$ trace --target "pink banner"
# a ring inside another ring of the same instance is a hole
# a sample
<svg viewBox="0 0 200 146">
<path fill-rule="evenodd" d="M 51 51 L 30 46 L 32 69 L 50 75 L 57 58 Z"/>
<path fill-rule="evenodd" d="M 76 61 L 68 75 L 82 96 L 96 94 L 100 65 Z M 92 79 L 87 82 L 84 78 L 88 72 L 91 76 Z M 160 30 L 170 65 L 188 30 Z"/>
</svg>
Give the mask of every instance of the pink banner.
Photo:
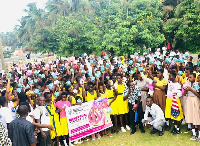
<svg viewBox="0 0 200 146">
<path fill-rule="evenodd" d="M 96 133 L 108 128 L 112 126 L 112 124 L 109 113 L 111 111 L 110 110 L 108 106 L 108 100 L 107 98 L 103 98 L 97 100 L 84 103 L 80 106 L 79 105 L 70 107 L 66 111 L 68 121 L 68 125 L 70 140 L 73 141 L 77 140 Z"/>
</svg>

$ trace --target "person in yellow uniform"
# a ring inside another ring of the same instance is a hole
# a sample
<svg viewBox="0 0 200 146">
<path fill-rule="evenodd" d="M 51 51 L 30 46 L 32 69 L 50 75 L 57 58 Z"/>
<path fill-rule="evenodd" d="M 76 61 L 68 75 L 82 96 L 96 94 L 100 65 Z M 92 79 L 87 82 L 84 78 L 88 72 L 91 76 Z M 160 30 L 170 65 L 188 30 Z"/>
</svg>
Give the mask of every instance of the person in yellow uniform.
<svg viewBox="0 0 200 146">
<path fill-rule="evenodd" d="M 83 86 L 85 86 L 83 83 L 82 87 L 84 92 L 83 91 L 83 95 L 84 101 L 88 102 L 94 100 L 96 100 L 98 98 L 96 90 L 94 88 L 94 83 L 90 82 L 88 84 L 88 91 L 85 91 L 85 87 Z M 95 134 L 90 135 L 92 136 L 92 140 L 95 140 Z M 96 134 L 99 140 L 101 137 L 99 133 Z M 97 82 L 97 86 L 95 87 L 98 87 L 98 79 Z"/>
<path fill-rule="evenodd" d="M 83 93 L 83 99 L 84 97 L 86 102 L 91 101 L 97 99 L 97 93 L 94 89 L 94 84 L 91 82 L 89 82 L 88 85 L 88 91 Z M 83 83 L 83 87 L 84 89 L 84 85 Z"/>
<path fill-rule="evenodd" d="M 83 102 L 83 98 L 82 94 L 83 90 L 82 92 L 82 88 L 81 86 L 80 88 L 78 83 L 75 83 L 73 87 L 73 92 L 75 95 L 76 100 L 81 99 L 82 103 Z"/>
<path fill-rule="evenodd" d="M 71 103 L 72 107 L 74 105 L 76 105 L 76 100 L 74 96 L 72 87 L 70 86 L 66 86 L 65 89 L 66 87 L 66 91 L 68 95 L 67 96 L 66 100 L 67 100 Z"/>
<path fill-rule="evenodd" d="M 113 86 L 112 81 L 110 80 L 105 80 L 106 89 L 105 90 L 106 97 L 108 98 L 110 108 L 112 109 L 112 112 L 110 113 L 112 121 L 114 121 L 113 124 L 114 122 L 114 127 L 113 125 L 112 129 L 111 133 L 118 133 L 119 131 L 117 129 L 117 106 L 116 97 L 116 93 L 113 91 L 115 91 L 112 86 Z"/>
<path fill-rule="evenodd" d="M 53 125 L 51 126 L 55 129 L 50 131 L 51 139 L 57 138 L 56 139 L 56 145 L 59 146 L 59 138 L 62 134 L 59 120 L 59 110 L 56 110 L 56 106 L 55 108 L 54 103 L 52 100 L 52 96 L 50 92 L 46 92 L 44 93 L 45 101 L 45 106 L 47 111 L 50 118 L 50 125 Z"/>
<path fill-rule="evenodd" d="M 161 108 L 163 111 L 164 112 L 165 112 L 166 98 L 165 94 L 165 90 L 167 86 L 168 82 L 167 81 L 163 76 L 163 73 L 164 71 L 165 70 L 161 69 L 157 71 L 157 77 L 153 77 L 151 71 L 148 73 L 150 73 L 149 75 L 152 80 L 153 78 L 153 85 L 155 89 L 154 92 L 153 97 L 154 103 L 161 107 Z"/>
<path fill-rule="evenodd" d="M 115 91 L 117 94 L 116 102 L 117 104 L 117 114 L 120 115 L 120 120 L 121 130 L 122 132 L 126 132 L 125 127 L 124 129 L 123 119 L 123 115 L 125 115 L 126 127 L 127 130 L 130 130 L 130 127 L 128 125 L 128 120 L 127 113 L 129 112 L 128 105 L 128 100 L 125 100 L 124 102 L 123 97 L 123 93 L 125 89 L 125 85 L 122 81 L 122 76 L 123 75 L 119 74 L 117 76 L 117 81 L 114 85 L 115 89 Z"/>
</svg>

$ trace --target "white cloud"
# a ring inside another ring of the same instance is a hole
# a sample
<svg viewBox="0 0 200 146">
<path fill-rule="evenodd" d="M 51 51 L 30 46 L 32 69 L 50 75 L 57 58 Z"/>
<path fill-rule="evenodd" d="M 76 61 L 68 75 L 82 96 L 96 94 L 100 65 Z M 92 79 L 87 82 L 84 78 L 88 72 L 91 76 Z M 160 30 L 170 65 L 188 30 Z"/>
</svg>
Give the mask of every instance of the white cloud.
<svg viewBox="0 0 200 146">
<path fill-rule="evenodd" d="M 15 25 L 19 24 L 18 20 L 25 14 L 23 10 L 26 9 L 26 5 L 29 3 L 34 2 L 36 2 L 38 7 L 41 8 L 43 8 L 47 0 L 0 0 L 0 32 L 3 32 L 12 31 Z"/>
</svg>

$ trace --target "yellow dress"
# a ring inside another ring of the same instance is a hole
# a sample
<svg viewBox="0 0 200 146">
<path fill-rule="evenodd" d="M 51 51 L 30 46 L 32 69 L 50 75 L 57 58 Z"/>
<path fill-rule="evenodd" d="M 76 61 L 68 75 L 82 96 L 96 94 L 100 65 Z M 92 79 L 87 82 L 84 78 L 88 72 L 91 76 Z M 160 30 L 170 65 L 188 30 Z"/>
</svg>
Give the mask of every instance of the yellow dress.
<svg viewBox="0 0 200 146">
<path fill-rule="evenodd" d="M 94 89 L 94 94 L 93 95 L 91 94 L 87 91 L 87 95 L 85 99 L 87 102 L 90 101 L 94 100 L 97 96 L 97 94 L 95 90 Z"/>
<path fill-rule="evenodd" d="M 166 100 L 165 116 L 165 118 L 169 118 L 173 120 L 180 121 L 183 119 L 183 113 L 181 103 L 180 98 L 177 99 L 177 102 L 179 107 L 180 113 L 178 117 L 176 118 L 174 118 L 171 114 L 172 101 L 173 99 L 167 97 Z"/>
<path fill-rule="evenodd" d="M 123 114 L 127 113 L 128 110 L 128 100 L 126 101 L 123 100 L 123 94 L 125 87 L 125 85 L 124 84 L 120 85 L 118 83 L 117 88 L 118 94 L 116 99 L 117 107 L 117 114 Z M 126 107 L 127 105 L 127 108 L 124 107 Z"/>
<path fill-rule="evenodd" d="M 100 93 L 100 98 L 107 98 L 106 93 Z"/>
<path fill-rule="evenodd" d="M 61 135 L 63 136 L 68 135 L 68 129 L 67 118 L 65 117 L 61 117 L 60 120 L 60 124 L 61 126 L 60 127 L 62 132 Z"/>
<path fill-rule="evenodd" d="M 109 103 L 114 99 L 114 92 L 111 88 L 111 90 L 106 89 L 105 92 L 108 99 Z M 117 111 L 117 104 L 116 100 L 115 101 L 114 100 L 110 106 L 111 110 L 112 108 L 112 113 L 111 111 L 110 115 L 117 115 L 118 114 Z"/>
<path fill-rule="evenodd" d="M 51 126 L 55 129 L 50 131 L 51 139 L 55 139 L 54 138 L 62 135 L 61 126 L 59 120 L 59 114 L 55 112 L 56 109 L 53 102 L 52 101 L 51 105 L 45 105 L 49 116 L 50 118 L 50 125 L 53 125 Z"/>
</svg>

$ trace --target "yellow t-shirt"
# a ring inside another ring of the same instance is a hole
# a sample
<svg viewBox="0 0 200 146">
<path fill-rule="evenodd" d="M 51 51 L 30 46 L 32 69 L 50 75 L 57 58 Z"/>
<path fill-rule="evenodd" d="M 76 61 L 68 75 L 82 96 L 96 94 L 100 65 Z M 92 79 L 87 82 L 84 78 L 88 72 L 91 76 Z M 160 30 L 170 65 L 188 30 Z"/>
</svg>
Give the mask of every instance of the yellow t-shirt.
<svg viewBox="0 0 200 146">
<path fill-rule="evenodd" d="M 157 81 L 156 85 L 158 86 L 162 86 L 167 85 L 167 80 L 163 78 L 162 80 L 158 80 L 160 79 L 156 77 L 154 77 L 154 81 L 155 79 Z M 157 90 L 161 90 L 159 88 L 155 88 Z"/>
</svg>

